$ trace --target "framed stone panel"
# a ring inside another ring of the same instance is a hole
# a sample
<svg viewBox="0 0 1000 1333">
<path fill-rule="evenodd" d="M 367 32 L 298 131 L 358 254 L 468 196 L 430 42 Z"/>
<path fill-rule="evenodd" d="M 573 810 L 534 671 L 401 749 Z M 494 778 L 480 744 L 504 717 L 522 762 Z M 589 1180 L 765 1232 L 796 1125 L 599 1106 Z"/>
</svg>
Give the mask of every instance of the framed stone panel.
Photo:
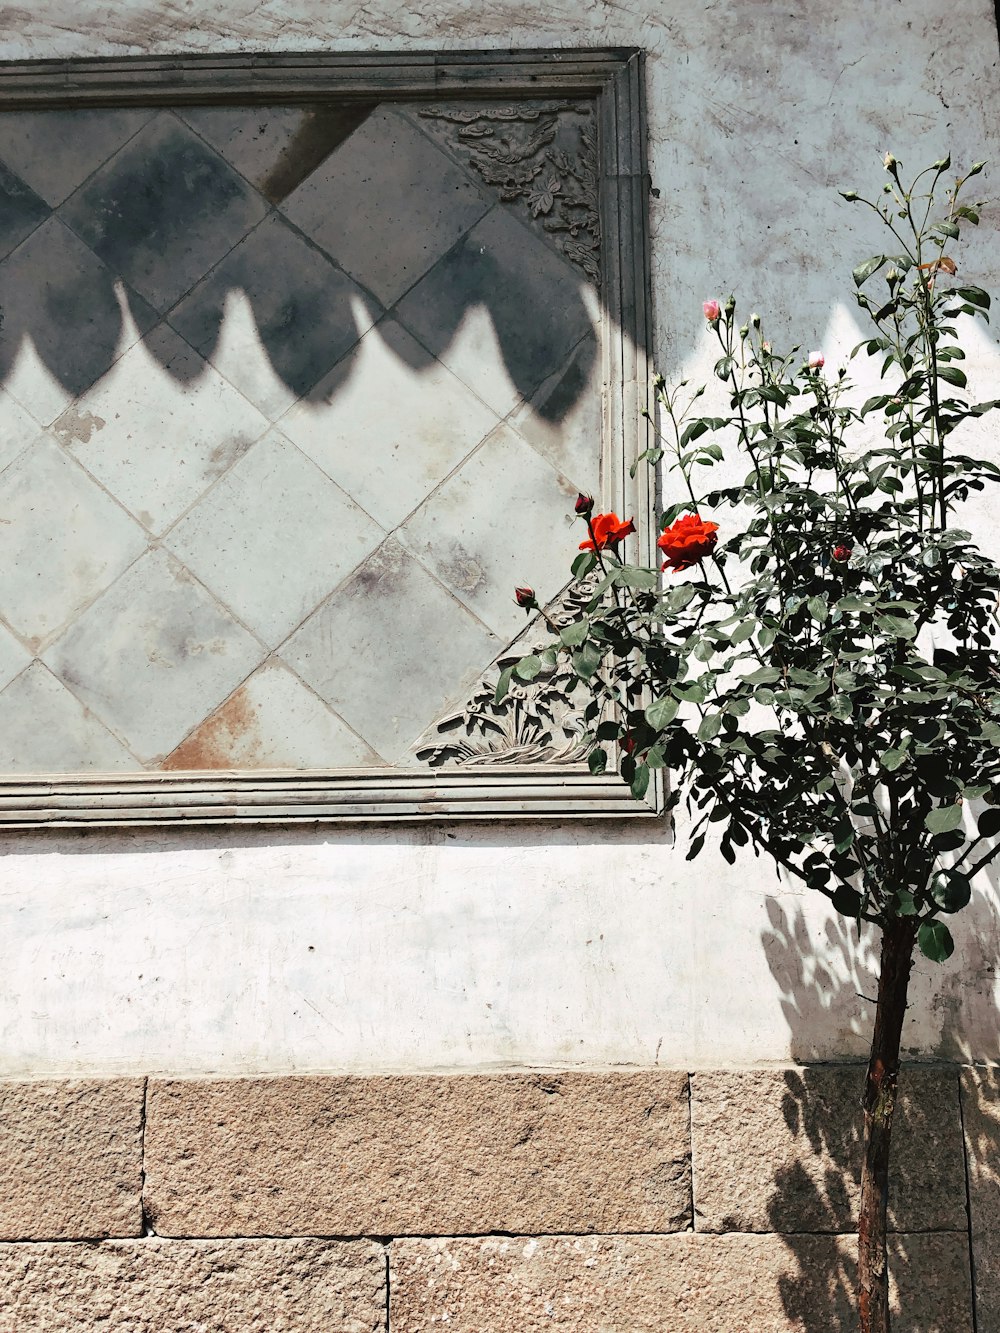
<svg viewBox="0 0 1000 1333">
<path fill-rule="evenodd" d="M 494 704 L 497 673 L 540 636 L 511 598 L 515 584 L 531 582 L 555 618 L 566 613 L 565 573 L 577 534 L 566 518 L 579 489 L 636 520 L 639 559 L 652 558 L 651 495 L 629 467 L 646 443 L 649 325 L 641 59 L 636 51 L 597 51 L 133 59 L 0 65 L 0 823 L 30 825 L 654 814 L 662 790 L 637 804 L 616 777 L 592 777 L 580 759 L 579 718 L 561 705 L 558 674 Z"/>
</svg>

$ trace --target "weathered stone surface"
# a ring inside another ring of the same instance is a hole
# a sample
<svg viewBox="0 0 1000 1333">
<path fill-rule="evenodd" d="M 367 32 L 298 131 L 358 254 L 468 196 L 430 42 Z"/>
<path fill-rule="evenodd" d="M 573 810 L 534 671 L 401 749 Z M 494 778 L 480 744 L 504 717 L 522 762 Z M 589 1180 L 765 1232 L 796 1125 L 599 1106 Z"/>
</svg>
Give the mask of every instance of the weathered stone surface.
<svg viewBox="0 0 1000 1333">
<path fill-rule="evenodd" d="M 855 1227 L 863 1129 L 861 1106 L 864 1068 L 857 1065 L 776 1070 L 698 1073 L 692 1077 L 692 1145 L 696 1229 L 707 1231 L 845 1232 Z M 959 1230 L 967 1225 L 961 1127 L 956 1071 L 947 1068 L 910 1068 L 903 1070 L 893 1143 L 890 1226 L 898 1230 Z"/>
<path fill-rule="evenodd" d="M 383 1247 L 367 1242 L 338 1243 L 316 1240 L 167 1241 L 150 1239 L 98 1245 L 0 1245 L 0 1333 L 151 1333 L 374 1333 L 385 1328 L 385 1264 Z"/>
<path fill-rule="evenodd" d="M 984 1333 L 1000 1328 L 1000 1066 L 967 1068 L 961 1072 L 961 1090 L 968 1170 L 973 1252 L 976 1277 L 976 1299 L 979 1329 Z"/>
<path fill-rule="evenodd" d="M 678 1072 L 397 1077 L 299 1077 L 222 1081 L 150 1081 L 146 1134 L 146 1199 L 157 1233 L 174 1235 L 316 1234 L 443 1235 L 503 1231 L 526 1232 L 673 1231 L 690 1224 L 687 1076 Z"/>
<path fill-rule="evenodd" d="M 70 1239 L 138 1236 L 141 1229 L 141 1152 L 143 1083 L 141 1079 L 18 1082 L 0 1081 L 0 1240 Z"/>
<path fill-rule="evenodd" d="M 559 1329 L 604 1333 L 838 1333 L 853 1326 L 854 1237 L 704 1236 L 689 1234 L 666 1237 L 597 1237 L 489 1238 L 473 1240 L 402 1240 L 390 1246 L 391 1327 L 394 1333 L 424 1333 L 439 1326 L 455 1333 L 523 1333 Z M 950 1235 L 894 1236 L 894 1329 L 899 1333 L 971 1333 L 971 1294 L 965 1237 Z"/>
</svg>

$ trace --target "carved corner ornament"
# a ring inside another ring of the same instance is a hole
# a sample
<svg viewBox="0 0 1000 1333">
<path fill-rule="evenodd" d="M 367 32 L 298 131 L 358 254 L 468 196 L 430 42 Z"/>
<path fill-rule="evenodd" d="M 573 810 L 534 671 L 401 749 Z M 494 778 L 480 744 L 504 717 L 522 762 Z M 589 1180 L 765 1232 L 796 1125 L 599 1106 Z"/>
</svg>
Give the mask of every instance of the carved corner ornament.
<svg viewBox="0 0 1000 1333">
<path fill-rule="evenodd" d="M 504 203 L 521 204 L 532 224 L 596 285 L 600 280 L 601 243 L 597 123 L 593 101 L 542 100 L 501 105 L 444 104 L 422 108 L 419 114 L 453 154 L 471 166 Z"/>
</svg>

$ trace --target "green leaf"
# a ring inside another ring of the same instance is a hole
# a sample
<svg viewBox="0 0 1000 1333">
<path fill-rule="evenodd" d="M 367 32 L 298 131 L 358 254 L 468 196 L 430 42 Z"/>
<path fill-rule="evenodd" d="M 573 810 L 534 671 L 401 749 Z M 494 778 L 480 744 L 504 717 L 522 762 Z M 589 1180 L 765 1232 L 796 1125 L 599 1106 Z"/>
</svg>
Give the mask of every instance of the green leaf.
<svg viewBox="0 0 1000 1333">
<path fill-rule="evenodd" d="M 954 293 L 970 304 L 983 309 L 989 309 L 991 304 L 990 294 L 981 288 L 969 286 L 956 289 Z"/>
<path fill-rule="evenodd" d="M 917 937 L 920 950 L 929 960 L 941 963 L 947 960 L 954 951 L 954 942 L 949 930 L 942 922 L 935 920 L 922 922 L 919 928 Z"/>
<path fill-rule="evenodd" d="M 811 617 L 822 624 L 827 618 L 828 612 L 828 603 L 825 595 L 818 595 L 809 598 L 807 602 L 807 608 Z"/>
<path fill-rule="evenodd" d="M 673 720 L 679 710 L 679 701 L 670 695 L 666 695 L 649 704 L 644 711 L 644 715 L 650 726 L 656 730 L 662 730 Z"/>
<path fill-rule="evenodd" d="M 633 566 L 624 566 L 616 573 L 616 581 L 622 585 L 638 589 L 651 589 L 657 587 L 659 583 L 659 574 L 654 570 Z"/>
<path fill-rule="evenodd" d="M 853 713 L 853 706 L 851 700 L 847 694 L 839 693 L 832 699 L 829 710 L 831 715 L 837 720 L 844 721 L 850 718 Z"/>
<path fill-rule="evenodd" d="M 882 753 L 880 760 L 881 766 L 891 772 L 895 771 L 905 762 L 906 756 L 906 751 L 899 749 L 891 749 Z"/>
<path fill-rule="evenodd" d="M 782 679 L 782 672 L 777 668 L 763 667 L 747 675 L 744 679 L 749 684 L 768 684 L 775 683 Z"/>
<path fill-rule="evenodd" d="M 861 895 L 853 888 L 845 884 L 839 884 L 832 897 L 832 905 L 839 914 L 854 920 L 858 918 L 862 909 L 862 902 Z"/>
<path fill-rule="evenodd" d="M 703 703 L 707 697 L 707 688 L 699 679 L 688 682 L 673 685 L 672 692 L 675 697 L 686 702 Z"/>
<path fill-rule="evenodd" d="M 690 583 L 680 585 L 671 591 L 664 599 L 662 604 L 665 614 L 673 615 L 686 607 L 695 595 L 695 586 Z"/>
<path fill-rule="evenodd" d="M 595 775 L 603 774 L 607 768 L 607 756 L 606 751 L 602 748 L 595 748 L 588 754 L 588 766 L 591 773 Z"/>
<path fill-rule="evenodd" d="M 575 671 L 581 679 L 588 680 L 594 675 L 600 664 L 602 657 L 601 649 L 593 643 L 589 642 L 583 645 L 579 651 L 573 654 L 572 663 Z"/>
<path fill-rule="evenodd" d="M 597 557 L 594 551 L 584 551 L 577 555 L 571 566 L 571 571 L 575 579 L 582 579 L 592 571 L 597 564 Z"/>
<path fill-rule="evenodd" d="M 647 764 L 642 763 L 637 765 L 635 773 L 630 785 L 631 793 L 634 798 L 638 800 L 644 797 L 648 788 L 650 779 L 650 770 Z"/>
<path fill-rule="evenodd" d="M 877 626 L 884 634 L 897 638 L 911 640 L 916 637 L 917 631 L 916 625 L 909 619 L 894 615 L 880 615 L 875 617 Z"/>
<path fill-rule="evenodd" d="M 494 702 L 499 704 L 503 699 L 507 695 L 514 670 L 514 665 L 507 667 L 501 672 L 497 682 L 494 698 Z"/>
<path fill-rule="evenodd" d="M 832 836 L 836 850 L 842 853 L 847 850 L 853 845 L 855 838 L 855 831 L 853 825 L 849 819 L 843 819 L 832 829 Z"/>
<path fill-rule="evenodd" d="M 985 838 L 995 838 L 1000 832 L 1000 808 L 991 806 L 983 811 L 978 820 L 978 834 Z"/>
<path fill-rule="evenodd" d="M 887 256 L 881 255 L 870 258 L 855 268 L 852 275 L 857 287 L 860 288 L 869 277 L 884 265 Z"/>
<path fill-rule="evenodd" d="M 948 365 L 938 366 L 938 377 L 943 380 L 964 389 L 967 385 L 967 377 L 961 369 L 955 366 Z"/>
<path fill-rule="evenodd" d="M 896 890 L 894 897 L 897 914 L 901 916 L 911 916 L 918 915 L 919 909 L 913 894 L 909 889 L 901 888 Z"/>
<path fill-rule="evenodd" d="M 540 657 L 534 653 L 521 658 L 514 668 L 514 673 L 520 680 L 529 681 L 537 677 L 541 669 Z"/>
<path fill-rule="evenodd" d="M 933 834 L 946 833 L 955 830 L 963 823 L 963 807 L 961 803 L 937 806 L 929 812 L 924 821 L 926 828 Z"/>
<path fill-rule="evenodd" d="M 931 881 L 930 887 L 931 897 L 941 910 L 950 914 L 959 911 L 969 903 L 971 896 L 971 884 L 966 876 L 955 870 L 945 870 L 935 875 Z"/>
<path fill-rule="evenodd" d="M 733 357 L 729 356 L 724 356 L 718 360 L 714 367 L 714 371 L 717 377 L 724 381 L 728 380 L 732 373 L 735 362 Z"/>
<path fill-rule="evenodd" d="M 563 645 L 570 647 L 578 647 L 586 640 L 589 630 L 589 621 L 585 618 L 563 628 L 560 632 L 560 639 Z"/>
<path fill-rule="evenodd" d="M 947 221 L 940 221 L 932 226 L 931 230 L 935 231 L 942 235 L 951 239 L 958 239 L 960 235 L 959 227 L 954 223 Z"/>
<path fill-rule="evenodd" d="M 729 636 L 729 641 L 731 645 L 737 645 L 749 639 L 753 634 L 756 628 L 756 622 L 752 619 L 748 618 L 738 625 L 736 627 Z"/>
<path fill-rule="evenodd" d="M 706 714 L 702 719 L 697 732 L 698 739 L 704 742 L 708 742 L 716 738 L 721 728 L 723 715 L 717 712 Z"/>
</svg>

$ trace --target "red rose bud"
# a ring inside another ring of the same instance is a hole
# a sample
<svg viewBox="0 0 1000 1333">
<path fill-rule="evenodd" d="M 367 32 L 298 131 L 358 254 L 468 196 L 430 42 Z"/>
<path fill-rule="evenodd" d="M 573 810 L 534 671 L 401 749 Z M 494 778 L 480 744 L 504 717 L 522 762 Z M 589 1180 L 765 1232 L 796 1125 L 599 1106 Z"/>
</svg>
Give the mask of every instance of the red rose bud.
<svg viewBox="0 0 1000 1333">
<path fill-rule="evenodd" d="M 593 538 L 580 543 L 579 550 L 602 550 L 608 547 L 614 548 L 621 540 L 635 532 L 634 520 L 621 521 L 614 512 L 595 515 L 590 522 Z"/>
<path fill-rule="evenodd" d="M 843 543 L 839 543 L 832 548 L 831 557 L 834 562 L 841 563 L 847 563 L 853 554 L 853 548 Z"/>
<path fill-rule="evenodd" d="M 621 742 L 621 747 L 624 752 L 629 755 L 633 754 L 636 748 L 636 742 L 634 738 L 631 734 L 627 733 Z"/>
<path fill-rule="evenodd" d="M 661 568 L 679 572 L 688 569 L 713 552 L 717 542 L 718 524 L 702 521 L 697 514 L 686 514 L 676 520 L 657 540 L 657 545 L 667 556 Z"/>
<path fill-rule="evenodd" d="M 592 497 L 582 494 L 579 494 L 575 503 L 575 510 L 576 514 L 583 517 L 587 517 L 592 513 L 594 505 L 594 501 Z"/>
<path fill-rule="evenodd" d="M 518 605 L 525 609 L 532 609 L 536 607 L 536 598 L 534 590 L 530 587 L 525 586 L 515 588 L 515 600 Z"/>
</svg>

